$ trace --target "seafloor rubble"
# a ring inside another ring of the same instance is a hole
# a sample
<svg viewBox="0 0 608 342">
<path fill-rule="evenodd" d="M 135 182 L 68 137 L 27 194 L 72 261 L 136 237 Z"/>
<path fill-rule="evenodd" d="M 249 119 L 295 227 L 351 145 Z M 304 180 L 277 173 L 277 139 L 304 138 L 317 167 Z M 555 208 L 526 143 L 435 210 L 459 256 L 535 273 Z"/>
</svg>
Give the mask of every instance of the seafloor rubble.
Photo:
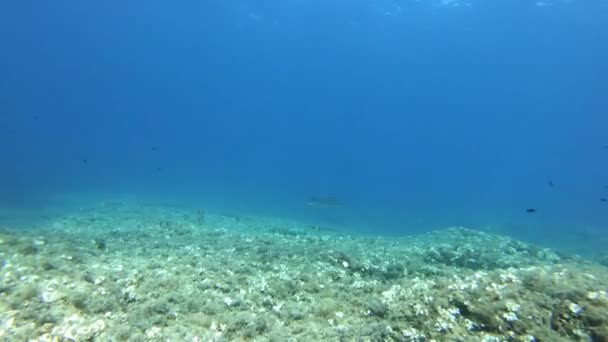
<svg viewBox="0 0 608 342">
<path fill-rule="evenodd" d="M 463 228 L 452 228 L 408 238 L 378 238 L 366 236 L 352 236 L 282 220 L 202 213 L 168 208 L 130 206 L 114 203 L 55 218 L 29 229 L 6 227 L 0 228 L 0 340 L 13 341 L 338 341 L 608 341 L 608 268 L 574 256 L 563 255 L 505 237 Z"/>
</svg>

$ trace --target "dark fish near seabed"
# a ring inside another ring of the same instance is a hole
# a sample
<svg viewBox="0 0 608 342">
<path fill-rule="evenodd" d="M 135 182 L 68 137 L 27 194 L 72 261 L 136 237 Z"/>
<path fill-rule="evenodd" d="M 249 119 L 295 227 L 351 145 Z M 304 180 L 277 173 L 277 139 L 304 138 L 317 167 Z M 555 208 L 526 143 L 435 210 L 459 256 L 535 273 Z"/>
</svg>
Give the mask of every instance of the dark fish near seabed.
<svg viewBox="0 0 608 342">
<path fill-rule="evenodd" d="M 307 205 L 312 206 L 310 207 L 327 208 L 331 208 L 340 207 L 344 204 L 338 199 L 334 197 L 319 197 L 313 196 L 308 200 Z"/>
<path fill-rule="evenodd" d="M 533 208 L 530 208 L 526 209 L 526 212 L 529 213 L 536 213 L 537 211 L 537 210 Z"/>
</svg>

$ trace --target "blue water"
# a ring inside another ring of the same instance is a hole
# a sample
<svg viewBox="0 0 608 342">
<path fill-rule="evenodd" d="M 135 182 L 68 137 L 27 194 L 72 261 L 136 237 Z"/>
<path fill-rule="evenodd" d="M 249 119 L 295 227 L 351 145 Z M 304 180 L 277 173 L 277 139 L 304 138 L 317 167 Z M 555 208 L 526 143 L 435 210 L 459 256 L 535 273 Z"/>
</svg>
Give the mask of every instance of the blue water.
<svg viewBox="0 0 608 342">
<path fill-rule="evenodd" d="M 227 207 L 243 211 L 325 221 L 352 229 L 400 235 L 452 225 L 496 229 L 532 239 L 571 232 L 604 236 L 608 226 L 608 189 L 608 67 L 608 0 L 544 1 L 523 0 L 445 1 L 347 0 L 179 1 L 23 1 L 0 2 L 0 201 L 3 208 L 43 208 L 65 193 L 92 197 L 126 194 L 186 205 Z M 342 208 L 322 209 L 306 206 L 309 196 L 335 196 L 345 204 Z"/>
</svg>

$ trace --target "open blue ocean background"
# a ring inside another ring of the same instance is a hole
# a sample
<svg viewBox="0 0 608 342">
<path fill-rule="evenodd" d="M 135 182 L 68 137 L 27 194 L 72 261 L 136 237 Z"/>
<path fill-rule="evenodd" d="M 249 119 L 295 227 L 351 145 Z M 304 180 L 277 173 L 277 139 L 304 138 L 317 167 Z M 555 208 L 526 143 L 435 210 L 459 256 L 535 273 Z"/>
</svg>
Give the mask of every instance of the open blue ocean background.
<svg viewBox="0 0 608 342">
<path fill-rule="evenodd" d="M 608 170 L 608 2 L 604 0 L 543 1 L 389 0 L 321 1 L 317 0 L 105 1 L 21 1 L 0 2 L 0 201 L 5 217 L 22 210 L 40 212 L 68 197 L 78 206 L 90 199 L 125 195 L 162 203 L 326 222 L 346 231 L 402 235 L 455 225 L 498 231 L 535 242 L 566 245 L 580 242 L 577 251 L 605 248 L 608 221 Z M 338 208 L 317 208 L 306 205 L 310 196 L 333 196 L 344 204 Z"/>
</svg>

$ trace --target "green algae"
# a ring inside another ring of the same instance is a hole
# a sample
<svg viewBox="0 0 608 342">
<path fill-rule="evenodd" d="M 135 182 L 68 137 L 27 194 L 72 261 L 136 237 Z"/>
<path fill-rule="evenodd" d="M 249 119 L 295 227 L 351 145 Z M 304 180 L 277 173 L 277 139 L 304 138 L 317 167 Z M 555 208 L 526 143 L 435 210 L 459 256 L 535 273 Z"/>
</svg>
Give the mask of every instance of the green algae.
<svg viewBox="0 0 608 342">
<path fill-rule="evenodd" d="M 2 269 L 0 280 L 0 337 L 5 340 L 47 340 L 51 339 L 139 341 L 184 340 L 249 340 L 264 341 L 309 340 L 351 341 L 506 340 L 518 341 L 603 340 L 608 339 L 608 269 L 600 264 L 501 236 L 463 228 L 450 228 L 418 236 L 386 239 L 344 235 L 328 231 L 310 229 L 310 225 L 273 218 L 223 215 L 205 211 L 203 220 L 197 214 L 173 208 L 143 207 L 116 204 L 57 218 L 44 228 L 19 230 L 4 229 L 0 232 Z"/>
</svg>

